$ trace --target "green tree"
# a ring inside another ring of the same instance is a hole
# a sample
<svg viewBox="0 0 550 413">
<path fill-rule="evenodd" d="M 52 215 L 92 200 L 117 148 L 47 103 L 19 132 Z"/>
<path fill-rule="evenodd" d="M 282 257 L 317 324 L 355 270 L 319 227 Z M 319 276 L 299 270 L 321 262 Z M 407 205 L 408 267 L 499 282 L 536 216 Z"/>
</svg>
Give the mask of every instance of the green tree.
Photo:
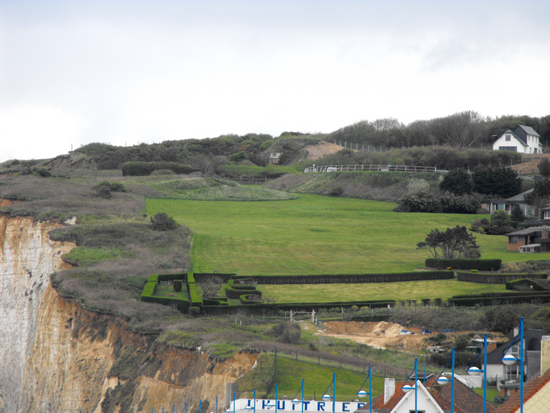
<svg viewBox="0 0 550 413">
<path fill-rule="evenodd" d="M 538 165 L 539 172 L 543 177 L 548 178 L 550 177 L 550 160 L 547 158 L 542 158 Z"/>
<path fill-rule="evenodd" d="M 538 214 L 538 210 L 546 205 L 550 200 L 550 179 L 546 178 L 536 183 L 535 187 L 532 192 L 531 192 L 525 196 L 525 202 L 529 205 L 535 208 L 535 214 Z"/>
<path fill-rule="evenodd" d="M 510 225 L 510 215 L 503 210 L 497 210 L 491 214 L 491 222 L 489 226 L 488 233 L 494 235 L 502 235 L 513 231 L 513 229 Z"/>
<path fill-rule="evenodd" d="M 517 222 L 521 222 L 525 220 L 525 215 L 522 209 L 516 204 L 514 204 L 512 208 L 511 214 L 511 218 L 512 220 Z"/>
<path fill-rule="evenodd" d="M 417 243 L 417 249 L 425 249 L 429 251 L 434 258 L 439 258 L 440 254 L 439 250 L 441 250 L 441 256 L 443 259 L 468 258 L 473 254 L 479 256 L 479 246 L 476 242 L 476 238 L 468 232 L 465 226 L 457 226 L 454 228 L 449 228 L 444 232 L 435 229 L 430 232 L 424 242 Z"/>
<path fill-rule="evenodd" d="M 467 351 L 466 350 L 471 341 L 471 337 L 467 334 L 463 334 L 456 337 L 454 343 L 455 351 L 459 352 Z"/>
<path fill-rule="evenodd" d="M 473 184 L 470 175 L 463 169 L 458 168 L 450 171 L 444 175 L 443 179 L 439 186 L 441 190 L 447 191 L 457 195 L 471 194 L 473 188 Z"/>
<path fill-rule="evenodd" d="M 516 171 L 506 167 L 481 167 L 475 169 L 472 178 L 475 191 L 482 194 L 500 196 L 498 197 L 507 198 L 516 195 L 521 192 L 521 179 Z"/>
</svg>

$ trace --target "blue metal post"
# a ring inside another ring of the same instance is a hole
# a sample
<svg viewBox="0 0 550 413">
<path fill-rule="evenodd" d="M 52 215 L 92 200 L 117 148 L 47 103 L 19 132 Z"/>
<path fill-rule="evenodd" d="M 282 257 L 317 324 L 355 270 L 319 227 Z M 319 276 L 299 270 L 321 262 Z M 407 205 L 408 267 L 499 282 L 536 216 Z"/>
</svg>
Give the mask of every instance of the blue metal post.
<svg viewBox="0 0 550 413">
<path fill-rule="evenodd" d="M 335 411 L 335 380 L 336 374 L 337 373 L 333 372 L 333 413 L 337 413 Z"/>
<path fill-rule="evenodd" d="M 202 413 L 202 399 L 200 399 L 199 402 L 199 413 Z"/>
<path fill-rule="evenodd" d="M 301 412 L 303 413 L 304 409 L 304 385 L 305 379 L 302 379 L 302 390 L 301 407 Z"/>
<path fill-rule="evenodd" d="M 184 409 L 185 413 L 187 413 L 187 402 L 185 402 L 184 405 Z"/>
<path fill-rule="evenodd" d="M 275 390 L 275 413 L 279 412 L 278 411 L 278 386 L 276 383 Z"/>
<path fill-rule="evenodd" d="M 216 413 L 218 413 L 218 396 L 216 396 Z"/>
<path fill-rule="evenodd" d="M 523 413 L 523 388 L 524 376 L 523 378 L 524 372 L 524 363 L 523 342 L 523 317 L 521 317 L 520 322 L 520 355 L 521 361 L 520 366 L 521 370 L 520 383 L 520 412 Z"/>
<path fill-rule="evenodd" d="M 483 372 L 484 376 L 484 387 L 483 406 L 483 413 L 486 413 L 487 385 L 487 335 L 485 332 L 484 339 L 484 368 Z"/>
<path fill-rule="evenodd" d="M 234 408 L 233 413 L 235 413 L 236 405 L 235 397 L 235 393 L 233 393 L 233 400 Z"/>
<path fill-rule="evenodd" d="M 256 413 L 256 389 L 254 389 L 254 413 Z"/>
<path fill-rule="evenodd" d="M 372 393 L 371 370 L 371 366 L 369 366 L 369 370 L 368 374 L 369 380 L 369 412 L 372 413 Z"/>
<path fill-rule="evenodd" d="M 453 346 L 452 353 L 452 377 L 451 396 L 451 413 L 455 412 L 454 411 L 454 381 L 455 361 L 455 349 Z"/>
<path fill-rule="evenodd" d="M 173 406 L 172 413 L 175 413 L 175 404 L 173 404 Z"/>
</svg>

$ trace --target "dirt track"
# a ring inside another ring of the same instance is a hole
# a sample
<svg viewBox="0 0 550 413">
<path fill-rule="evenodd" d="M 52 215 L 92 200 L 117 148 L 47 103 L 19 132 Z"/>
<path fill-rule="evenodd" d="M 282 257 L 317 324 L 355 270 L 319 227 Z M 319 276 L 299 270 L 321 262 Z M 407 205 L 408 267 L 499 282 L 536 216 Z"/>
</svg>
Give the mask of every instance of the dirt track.
<svg viewBox="0 0 550 413">
<path fill-rule="evenodd" d="M 317 145 L 311 146 L 306 146 L 305 149 L 309 154 L 307 159 L 314 160 L 322 157 L 326 155 L 331 154 L 338 152 L 344 148 L 338 145 L 323 141 Z"/>
<path fill-rule="evenodd" d="M 393 348 L 404 351 L 410 351 L 417 352 L 426 348 L 429 344 L 424 340 L 431 335 L 422 335 L 420 328 L 411 327 L 407 328 L 395 323 L 381 322 L 350 322 L 331 321 L 322 324 L 321 329 L 314 333 L 321 336 L 333 337 L 343 339 L 348 339 L 371 346 L 379 348 Z M 447 337 L 447 341 L 454 341 L 456 336 L 469 333 L 465 331 L 460 332 L 446 333 Z M 402 330 L 413 331 L 415 335 L 400 335 Z M 482 338 L 484 332 L 475 332 Z M 432 336 L 438 333 L 438 331 L 432 331 Z M 497 341 L 506 340 L 505 336 L 503 338 Z"/>
</svg>

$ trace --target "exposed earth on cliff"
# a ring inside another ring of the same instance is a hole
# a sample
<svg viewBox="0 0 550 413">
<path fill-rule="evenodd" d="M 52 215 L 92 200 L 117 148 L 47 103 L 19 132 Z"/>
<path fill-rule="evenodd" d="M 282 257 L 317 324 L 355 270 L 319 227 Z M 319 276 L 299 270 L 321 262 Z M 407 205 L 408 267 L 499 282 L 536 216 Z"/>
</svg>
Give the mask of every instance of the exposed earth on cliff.
<svg viewBox="0 0 550 413">
<path fill-rule="evenodd" d="M 397 323 L 385 322 L 361 322 L 332 321 L 323 323 L 315 334 L 321 336 L 352 340 L 356 342 L 379 348 L 388 348 L 415 352 L 423 350 L 430 346 L 426 339 L 438 333 L 438 331 L 432 331 L 432 334 L 422 334 L 422 329 L 415 327 L 404 327 Z M 468 331 L 445 333 L 447 337 L 446 342 L 453 342 L 457 336 L 465 334 L 473 333 Z M 493 340 L 498 341 L 506 341 L 507 337 L 492 332 Z M 482 338 L 484 332 L 473 332 Z M 404 330 L 415 334 L 400 334 Z M 312 324 L 310 328 L 316 328 Z"/>
</svg>

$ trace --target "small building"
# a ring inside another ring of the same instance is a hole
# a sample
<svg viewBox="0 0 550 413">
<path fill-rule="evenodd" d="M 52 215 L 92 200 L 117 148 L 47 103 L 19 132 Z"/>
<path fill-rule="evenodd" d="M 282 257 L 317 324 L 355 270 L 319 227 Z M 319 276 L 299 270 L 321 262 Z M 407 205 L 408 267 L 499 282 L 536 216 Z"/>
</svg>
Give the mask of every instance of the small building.
<svg viewBox="0 0 550 413">
<path fill-rule="evenodd" d="M 520 125 L 512 130 L 508 129 L 493 143 L 493 150 L 506 150 L 520 153 L 529 154 L 542 153 L 542 146 L 540 143 L 540 136 L 531 126 Z"/>
<path fill-rule="evenodd" d="M 272 153 L 269 155 L 268 162 L 270 164 L 279 164 L 282 153 Z"/>
<path fill-rule="evenodd" d="M 541 339 L 541 345 L 539 370 L 534 378 L 526 377 L 529 381 L 524 384 L 523 397 L 523 413 L 538 413 L 550 411 L 550 336 L 543 336 Z M 520 413 L 520 399 L 519 382 L 515 390 L 510 393 L 509 399 L 502 404 L 497 410 L 498 413 Z"/>
<path fill-rule="evenodd" d="M 539 226 L 537 227 L 532 227 L 512 232 L 506 235 L 508 238 L 508 246 L 506 250 L 526 253 L 535 252 L 550 252 L 550 235 L 549 237 L 550 226 Z"/>
<path fill-rule="evenodd" d="M 445 413 L 451 411 L 451 384 L 438 385 L 436 381 L 437 377 L 433 377 L 424 383 L 419 379 L 417 383 L 417 412 L 434 413 Z M 415 411 L 415 394 L 414 390 L 408 392 L 402 391 L 403 382 L 396 384 L 394 379 L 385 379 L 384 388 L 384 393 L 380 395 L 373 400 L 373 412 L 380 413 L 409 413 Z M 462 383 L 455 376 L 454 385 L 454 412 L 459 413 L 477 413 L 483 411 L 483 398 L 472 389 Z M 493 413 L 497 409 L 489 401 L 487 404 L 487 413 Z M 364 413 L 369 411 L 368 401 L 364 406 L 359 409 L 356 413 Z M 410 384 L 414 384 L 413 380 Z"/>
<path fill-rule="evenodd" d="M 498 210 L 503 210 L 509 214 L 511 214 L 514 205 L 518 205 L 525 215 L 533 215 L 533 208 L 525 202 L 525 196 L 534 191 L 530 189 L 512 197 L 505 199 L 493 199 L 483 200 L 481 203 L 481 207 L 487 209 L 491 214 Z"/>
<path fill-rule="evenodd" d="M 506 382 L 519 382 L 520 372 L 520 362 L 516 362 L 511 365 L 505 365 L 502 361 L 506 351 L 512 343 L 515 337 L 518 333 L 518 329 L 515 329 L 511 338 L 507 341 L 501 344 L 495 349 L 487 353 L 487 377 L 489 381 L 498 380 L 503 380 Z M 540 370 L 541 350 L 541 340 L 545 333 L 543 330 L 527 329 L 524 333 L 524 341 L 523 345 L 524 351 L 524 374 L 527 381 L 538 375 Z M 518 359 L 520 346 L 519 339 L 507 352 Z"/>
</svg>

